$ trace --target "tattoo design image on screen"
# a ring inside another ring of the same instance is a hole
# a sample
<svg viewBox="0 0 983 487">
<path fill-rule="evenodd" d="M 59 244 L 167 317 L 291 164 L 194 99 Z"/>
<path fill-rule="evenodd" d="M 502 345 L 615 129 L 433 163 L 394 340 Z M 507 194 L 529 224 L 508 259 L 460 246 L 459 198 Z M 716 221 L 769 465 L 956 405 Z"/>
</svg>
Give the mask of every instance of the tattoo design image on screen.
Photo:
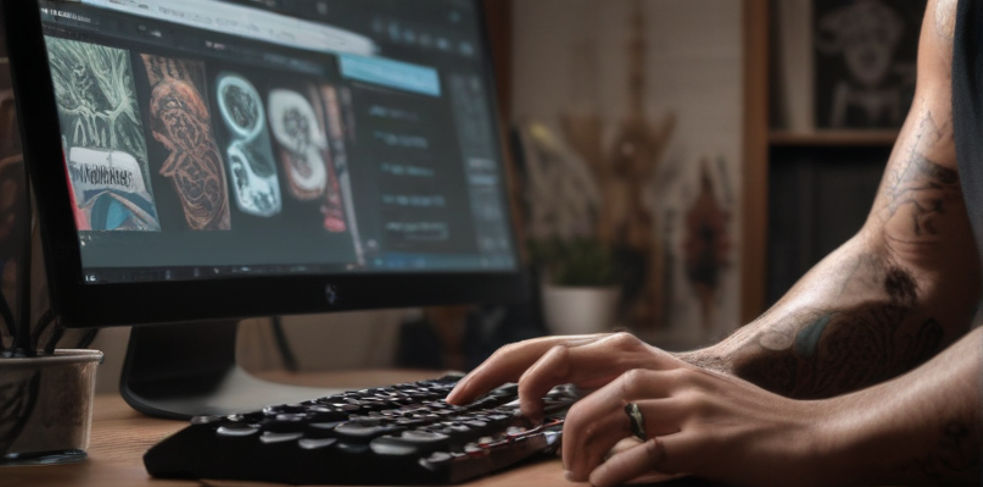
<svg viewBox="0 0 983 487">
<path fill-rule="evenodd" d="M 354 210 L 354 205 L 345 136 L 345 126 L 342 113 L 342 97 L 334 85 L 323 85 L 311 96 L 315 98 L 320 94 L 321 103 L 317 105 L 317 115 L 322 126 L 327 128 L 326 132 L 329 142 L 331 159 L 328 167 L 330 182 L 322 209 L 325 219 L 325 229 L 331 229 L 332 222 L 339 221 L 343 224 L 347 217 L 348 229 L 352 236 L 358 261 L 364 264 L 364 253 L 361 246 L 361 239 Z"/>
<path fill-rule="evenodd" d="M 273 135 L 279 148 L 278 153 L 292 196 L 301 201 L 310 201 L 322 199 L 322 211 L 325 215 L 324 227 L 327 231 L 338 233 L 346 231 L 343 209 L 337 180 L 334 176 L 328 142 L 323 125 L 313 107 L 320 101 L 313 102 L 299 92 L 288 89 L 275 89 L 270 92 L 268 100 L 269 117 Z M 316 97 L 316 92 L 312 87 L 309 92 Z"/>
<path fill-rule="evenodd" d="M 216 96 L 221 116 L 229 134 L 229 144 L 225 151 L 226 158 L 238 208 L 244 213 L 268 218 L 281 212 L 282 206 L 280 188 L 269 135 L 263 101 L 253 84 L 241 75 L 224 71 L 216 79 Z"/>
<path fill-rule="evenodd" d="M 160 227 L 155 200 L 150 184 L 146 142 L 136 95 L 131 60 L 127 51 L 94 44 L 51 37 L 45 37 L 54 87 L 68 172 L 73 189 L 75 215 L 79 230 L 102 231 L 159 231 Z"/>
<path fill-rule="evenodd" d="M 225 171 L 211 128 L 211 116 L 204 93 L 204 65 L 199 62 L 142 54 L 151 88 L 149 111 L 153 136 L 170 153 L 159 169 L 161 175 L 170 179 L 181 203 L 188 227 L 194 230 L 229 230 L 231 226 L 228 192 Z"/>
</svg>

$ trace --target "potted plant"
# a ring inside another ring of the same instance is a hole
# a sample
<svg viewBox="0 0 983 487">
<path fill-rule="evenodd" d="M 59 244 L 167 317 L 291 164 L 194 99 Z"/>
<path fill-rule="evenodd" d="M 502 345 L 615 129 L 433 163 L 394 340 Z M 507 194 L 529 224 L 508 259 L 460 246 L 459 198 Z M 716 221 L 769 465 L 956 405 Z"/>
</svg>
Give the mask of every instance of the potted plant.
<svg viewBox="0 0 983 487">
<path fill-rule="evenodd" d="M 620 292 L 620 274 L 614 254 L 610 248 L 593 238 L 578 237 L 570 239 L 554 238 L 532 242 L 530 252 L 534 263 L 539 266 L 543 279 L 541 288 L 544 319 L 549 330 L 556 334 L 581 334 L 601 332 L 615 327 Z"/>
<path fill-rule="evenodd" d="M 32 219 L 31 201 L 28 181 L 20 149 L 12 92 L 2 87 L 10 85 L 5 64 L 0 60 L 0 131 L 0 465 L 67 463 L 84 459 L 89 437 L 96 368 L 104 355 L 97 350 L 80 350 L 92 342 L 93 333 L 85 333 L 76 349 L 55 349 L 64 331 L 52 311 L 37 313 L 32 308 L 46 306 L 47 295 L 40 258 L 36 263 L 31 255 L 39 256 L 40 239 Z"/>
<path fill-rule="evenodd" d="M 32 299 L 45 289 L 40 270 L 32 277 L 32 248 L 39 243 L 36 232 L 24 231 L 0 234 L 0 311 L 0 321 L 4 325 L 0 334 L 0 465 L 53 464 L 80 461 L 86 457 L 85 450 L 88 446 L 96 368 L 103 358 L 102 352 L 81 349 L 92 341 L 93 333 L 85 333 L 76 349 L 55 349 L 64 331 L 53 312 L 48 311 L 36 316 L 32 311 Z M 16 211 L 6 211 L 16 216 L 15 222 L 29 222 L 30 206 L 25 184 L 2 184 L 22 178 L 10 177 L 22 164 L 3 158 L 0 162 L 0 186 L 6 191 L 16 191 L 21 202 Z M 8 196 L 7 202 L 16 200 Z M 9 242 L 13 238 L 22 242 Z"/>
</svg>

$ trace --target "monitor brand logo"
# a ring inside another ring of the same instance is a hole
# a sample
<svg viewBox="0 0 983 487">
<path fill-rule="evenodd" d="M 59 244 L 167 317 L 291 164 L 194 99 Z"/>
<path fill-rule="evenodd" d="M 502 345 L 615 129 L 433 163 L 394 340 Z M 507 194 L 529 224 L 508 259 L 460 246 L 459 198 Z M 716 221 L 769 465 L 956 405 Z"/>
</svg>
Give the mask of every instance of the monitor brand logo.
<svg viewBox="0 0 983 487">
<path fill-rule="evenodd" d="M 327 284 L 325 287 L 325 296 L 326 302 L 330 305 L 335 305 L 338 300 L 338 292 L 336 287 L 332 284 Z"/>
</svg>

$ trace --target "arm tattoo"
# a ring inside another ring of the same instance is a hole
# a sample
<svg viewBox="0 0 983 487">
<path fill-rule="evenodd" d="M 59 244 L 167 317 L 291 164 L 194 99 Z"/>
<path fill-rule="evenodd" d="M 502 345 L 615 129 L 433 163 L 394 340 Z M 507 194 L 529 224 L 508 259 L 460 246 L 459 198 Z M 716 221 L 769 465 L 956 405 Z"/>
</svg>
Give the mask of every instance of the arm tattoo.
<svg viewBox="0 0 983 487">
<path fill-rule="evenodd" d="M 734 371 L 737 375 L 774 392 L 797 398 L 821 398 L 856 390 L 888 379 L 902 371 L 910 370 L 938 352 L 943 344 L 944 331 L 938 320 L 920 315 L 916 309 L 918 294 L 917 284 L 906 270 L 865 255 L 857 272 L 877 273 L 886 299 L 869 301 L 854 306 L 824 310 L 810 310 L 780 319 L 784 322 L 761 331 L 747 347 L 754 347 L 754 353 L 736 361 Z"/>
<path fill-rule="evenodd" d="M 911 148 L 901 153 L 902 160 L 897 163 L 900 168 L 889 171 L 883 190 L 883 199 L 877 214 L 885 224 L 888 245 L 900 251 L 925 251 L 927 246 L 938 244 L 943 221 L 950 212 L 964 205 L 957 172 L 930 159 L 926 154 L 939 144 L 951 145 L 953 133 L 951 121 L 939 124 L 931 112 L 926 112 L 920 119 L 912 134 Z"/>
<path fill-rule="evenodd" d="M 954 477 L 963 477 L 968 481 L 979 481 L 981 458 L 981 433 L 979 425 L 969 421 L 956 419 L 944 423 L 934 450 L 923 458 L 914 459 L 907 465 L 901 467 L 902 472 L 913 473 L 934 482 L 943 482 L 952 481 Z"/>
<path fill-rule="evenodd" d="M 887 236 L 891 241 L 904 244 L 923 245 L 932 243 L 939 234 L 937 220 L 946 213 L 946 205 L 957 197 L 961 198 L 958 176 L 954 170 L 943 167 L 920 155 L 914 155 L 906 170 L 915 174 L 905 176 L 908 178 L 892 191 L 889 203 L 885 209 L 887 219 L 901 218 L 908 219 L 910 223 L 900 232 L 895 232 Z"/>
</svg>

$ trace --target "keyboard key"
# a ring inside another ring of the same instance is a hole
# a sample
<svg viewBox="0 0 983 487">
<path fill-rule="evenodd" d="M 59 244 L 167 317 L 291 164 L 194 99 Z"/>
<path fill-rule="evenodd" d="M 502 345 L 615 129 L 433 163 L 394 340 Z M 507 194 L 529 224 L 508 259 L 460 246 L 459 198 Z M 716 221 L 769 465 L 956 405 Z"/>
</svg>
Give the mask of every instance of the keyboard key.
<svg viewBox="0 0 983 487">
<path fill-rule="evenodd" d="M 252 435 L 258 433 L 259 429 L 247 424 L 234 423 L 221 426 L 217 429 L 216 433 L 221 436 L 230 437 L 243 437 Z"/>
<path fill-rule="evenodd" d="M 303 438 L 298 441 L 298 445 L 305 450 L 315 450 L 327 447 L 337 442 L 337 439 L 333 438 Z"/>
<path fill-rule="evenodd" d="M 265 431 L 260 437 L 260 441 L 264 444 L 282 443 L 284 442 L 297 440 L 303 437 L 302 433 L 278 433 L 270 431 Z"/>
</svg>

